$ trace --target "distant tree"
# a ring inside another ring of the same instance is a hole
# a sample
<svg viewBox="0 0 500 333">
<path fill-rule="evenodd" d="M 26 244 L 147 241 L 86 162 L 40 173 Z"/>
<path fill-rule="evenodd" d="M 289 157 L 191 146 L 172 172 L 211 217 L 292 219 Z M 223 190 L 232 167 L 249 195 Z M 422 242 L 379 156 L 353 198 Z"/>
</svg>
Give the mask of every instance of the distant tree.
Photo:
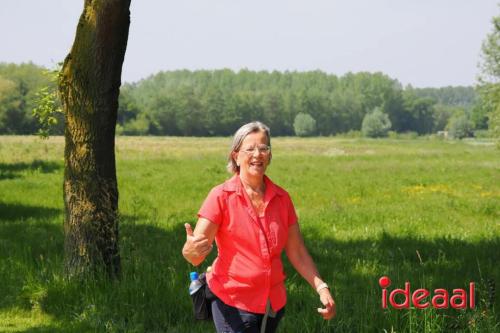
<svg viewBox="0 0 500 333">
<path fill-rule="evenodd" d="M 377 107 L 370 113 L 366 114 L 363 120 L 362 125 L 362 132 L 364 136 L 373 138 L 380 137 L 386 137 L 391 127 L 391 122 L 387 114 L 383 113 L 379 107 Z"/>
<path fill-rule="evenodd" d="M 205 126 L 206 120 L 206 114 L 201 105 L 201 101 L 193 87 L 182 87 L 175 96 L 175 115 L 177 126 L 184 135 L 191 136 L 200 136 L 207 135 L 208 132 Z"/>
<path fill-rule="evenodd" d="M 23 111 L 20 107 L 22 101 L 22 97 L 19 91 L 18 91 L 16 83 L 0 76 L 0 134 L 18 134 L 22 128 L 25 121 L 25 116 Z"/>
<path fill-rule="evenodd" d="M 117 120 L 118 124 L 122 126 L 126 123 L 130 121 L 135 119 L 141 112 L 141 111 L 136 102 L 132 94 L 133 86 L 127 84 L 127 85 L 122 86 L 120 90 L 118 111 Z"/>
<path fill-rule="evenodd" d="M 475 105 L 471 108 L 471 120 L 474 124 L 474 129 L 484 130 L 488 130 L 488 117 L 491 111 L 492 106 L 489 100 L 485 100 L 480 93 L 476 101 Z"/>
<path fill-rule="evenodd" d="M 404 92 L 403 96 L 404 102 L 404 107 L 405 119 L 403 128 L 399 128 L 396 130 L 403 132 L 410 131 L 414 131 L 421 134 L 431 133 L 434 127 L 434 105 L 436 102 L 431 98 L 424 98 L 418 97 L 410 90 Z"/>
<path fill-rule="evenodd" d="M 275 135 L 280 135 L 286 131 L 284 127 L 283 114 L 283 101 L 281 97 L 281 93 L 277 91 L 268 92 L 262 96 L 262 101 L 263 121 L 267 124 L 272 128 Z"/>
<path fill-rule="evenodd" d="M 311 115 L 304 113 L 299 113 L 295 118 L 294 122 L 294 126 L 295 134 L 302 137 L 315 135 L 316 129 L 316 121 Z"/>
<path fill-rule="evenodd" d="M 118 193 L 115 160 L 115 132 L 122 67 L 127 43 L 130 20 L 130 0 L 86 0 L 77 28 L 74 42 L 70 52 L 64 60 L 59 82 L 59 90 L 66 119 L 64 160 L 65 158 L 64 189 L 65 215 L 64 225 L 65 235 L 65 270 L 71 276 L 82 275 L 104 269 L 112 278 L 120 273 L 120 260 L 118 248 Z"/>
<path fill-rule="evenodd" d="M 364 114 L 363 108 L 360 96 L 360 93 L 352 89 L 345 88 L 337 90 L 331 95 L 330 108 L 329 108 L 331 117 L 329 121 L 330 121 L 331 134 L 335 134 L 345 132 L 352 130 L 360 130 L 362 121 Z"/>
<path fill-rule="evenodd" d="M 385 97 L 381 106 L 382 111 L 387 114 L 391 121 L 392 127 L 395 131 L 399 131 L 403 128 L 405 128 L 406 121 L 405 117 L 407 117 L 407 111 L 405 107 L 403 95 L 403 90 L 400 86 L 395 84 L 394 89 L 386 93 L 386 97 Z"/>
<path fill-rule="evenodd" d="M 328 118 L 328 114 L 329 102 L 327 96 L 320 85 L 316 87 L 312 86 L 306 91 L 301 94 L 300 98 L 301 110 L 300 112 L 305 113 L 311 116 L 316 122 L 315 131 L 316 132 L 321 135 L 326 135 L 330 134 L 332 125 Z"/>
<path fill-rule="evenodd" d="M 500 138 L 500 15 L 492 18 L 493 27 L 492 31 L 487 36 L 482 45 L 482 55 L 480 67 L 481 71 L 481 75 L 479 79 L 479 90 L 485 104 L 489 110 L 488 121 L 488 128 L 492 133 L 493 137 Z"/>
<path fill-rule="evenodd" d="M 473 87 L 469 86 L 446 86 L 448 87 L 432 88 L 412 88 L 412 91 L 415 96 L 422 98 L 430 98 L 438 104 L 449 106 L 461 107 L 466 109 L 470 108 L 474 105 L 476 101 L 477 95 Z"/>
<path fill-rule="evenodd" d="M 226 99 L 221 89 L 217 87 L 211 86 L 207 89 L 206 89 L 201 99 L 202 106 L 200 107 L 204 110 L 205 114 L 206 123 L 205 123 L 207 130 L 210 135 L 223 134 L 227 126 L 227 120 Z"/>
<path fill-rule="evenodd" d="M 8 64 L 0 63 L 0 134 L 4 133 L 15 134 L 30 134 L 35 132 L 39 127 L 36 120 L 32 116 L 32 111 L 36 104 L 38 98 L 36 94 L 41 87 L 45 87 L 50 85 L 49 78 L 44 74 L 45 69 L 30 63 L 18 64 Z"/>
<path fill-rule="evenodd" d="M 150 131 L 151 123 L 146 113 L 141 113 L 135 118 L 125 123 L 125 124 L 122 129 L 122 133 L 120 134 L 127 135 L 147 135 Z"/>
<path fill-rule="evenodd" d="M 462 139 L 468 137 L 473 137 L 473 130 L 474 130 L 472 121 L 470 121 L 467 115 L 461 115 L 456 117 L 451 118 L 447 127 L 448 128 L 449 136 L 455 139 Z"/>
<path fill-rule="evenodd" d="M 177 125 L 176 115 L 178 107 L 175 96 L 165 95 L 155 99 L 146 105 L 150 109 L 143 111 L 148 113 L 151 123 L 149 134 L 160 135 L 183 135 Z"/>
<path fill-rule="evenodd" d="M 433 131 L 435 132 L 445 130 L 450 121 L 450 118 L 465 114 L 465 109 L 461 107 L 452 106 L 439 104 L 434 107 L 434 124 Z"/>
</svg>

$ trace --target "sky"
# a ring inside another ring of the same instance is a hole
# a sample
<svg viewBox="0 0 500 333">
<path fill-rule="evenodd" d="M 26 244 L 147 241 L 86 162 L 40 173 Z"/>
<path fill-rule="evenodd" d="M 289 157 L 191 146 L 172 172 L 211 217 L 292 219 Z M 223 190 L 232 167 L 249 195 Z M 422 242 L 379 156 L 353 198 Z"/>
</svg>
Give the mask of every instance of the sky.
<svg viewBox="0 0 500 333">
<path fill-rule="evenodd" d="M 341 76 L 348 72 L 368 71 L 373 72 L 381 71 L 405 85 L 410 84 L 416 87 L 433 87 L 465 85 L 475 85 L 479 69 L 481 43 L 492 29 L 491 18 L 500 14 L 499 0 L 250 0 L 132 0 L 130 32 L 122 76 L 124 82 L 134 82 L 164 70 L 191 69 L 234 69 L 297 71 L 319 70 Z M 71 48 L 78 20 L 83 8 L 83 0 L 0 0 L 0 62 L 31 62 L 51 68 L 64 59 Z"/>
</svg>

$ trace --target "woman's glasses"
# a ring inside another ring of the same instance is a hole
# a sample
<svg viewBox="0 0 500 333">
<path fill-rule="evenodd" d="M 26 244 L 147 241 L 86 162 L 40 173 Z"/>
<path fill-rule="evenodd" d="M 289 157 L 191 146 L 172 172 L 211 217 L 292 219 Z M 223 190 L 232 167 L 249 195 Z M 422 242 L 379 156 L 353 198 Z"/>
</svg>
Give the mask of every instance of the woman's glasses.
<svg viewBox="0 0 500 333">
<path fill-rule="evenodd" d="M 241 151 L 248 155 L 253 155 L 256 150 L 257 150 L 259 154 L 269 154 L 271 147 L 267 145 L 259 145 L 254 147 L 249 147 L 239 150 Z"/>
</svg>

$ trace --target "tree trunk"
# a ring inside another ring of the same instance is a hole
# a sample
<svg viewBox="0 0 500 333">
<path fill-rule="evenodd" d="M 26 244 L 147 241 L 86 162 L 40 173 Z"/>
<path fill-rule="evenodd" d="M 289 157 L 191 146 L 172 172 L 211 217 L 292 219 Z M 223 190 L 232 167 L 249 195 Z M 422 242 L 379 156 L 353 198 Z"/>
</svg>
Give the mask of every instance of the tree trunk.
<svg viewBox="0 0 500 333">
<path fill-rule="evenodd" d="M 59 89 L 66 121 L 65 136 L 65 153 L 64 191 L 65 213 L 64 227 L 65 237 L 65 271 L 70 276 L 104 271 L 114 278 L 120 274 L 120 260 L 118 246 L 118 193 L 114 149 L 115 130 L 117 115 L 119 90 L 121 83 L 121 72 L 127 43 L 130 20 L 130 0 L 85 0 L 83 12 L 79 21 L 73 46 L 64 62 L 59 79 Z"/>
</svg>

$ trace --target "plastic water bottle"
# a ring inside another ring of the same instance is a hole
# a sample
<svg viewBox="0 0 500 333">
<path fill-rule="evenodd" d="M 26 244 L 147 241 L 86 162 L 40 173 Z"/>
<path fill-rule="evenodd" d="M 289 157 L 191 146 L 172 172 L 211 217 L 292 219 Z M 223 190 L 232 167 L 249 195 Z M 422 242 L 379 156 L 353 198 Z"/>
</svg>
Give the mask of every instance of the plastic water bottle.
<svg viewBox="0 0 500 333">
<path fill-rule="evenodd" d="M 192 295 L 202 287 L 202 283 L 198 280 L 198 273 L 196 272 L 191 272 L 190 274 L 190 278 L 191 282 L 189 286 L 189 294 Z"/>
</svg>

